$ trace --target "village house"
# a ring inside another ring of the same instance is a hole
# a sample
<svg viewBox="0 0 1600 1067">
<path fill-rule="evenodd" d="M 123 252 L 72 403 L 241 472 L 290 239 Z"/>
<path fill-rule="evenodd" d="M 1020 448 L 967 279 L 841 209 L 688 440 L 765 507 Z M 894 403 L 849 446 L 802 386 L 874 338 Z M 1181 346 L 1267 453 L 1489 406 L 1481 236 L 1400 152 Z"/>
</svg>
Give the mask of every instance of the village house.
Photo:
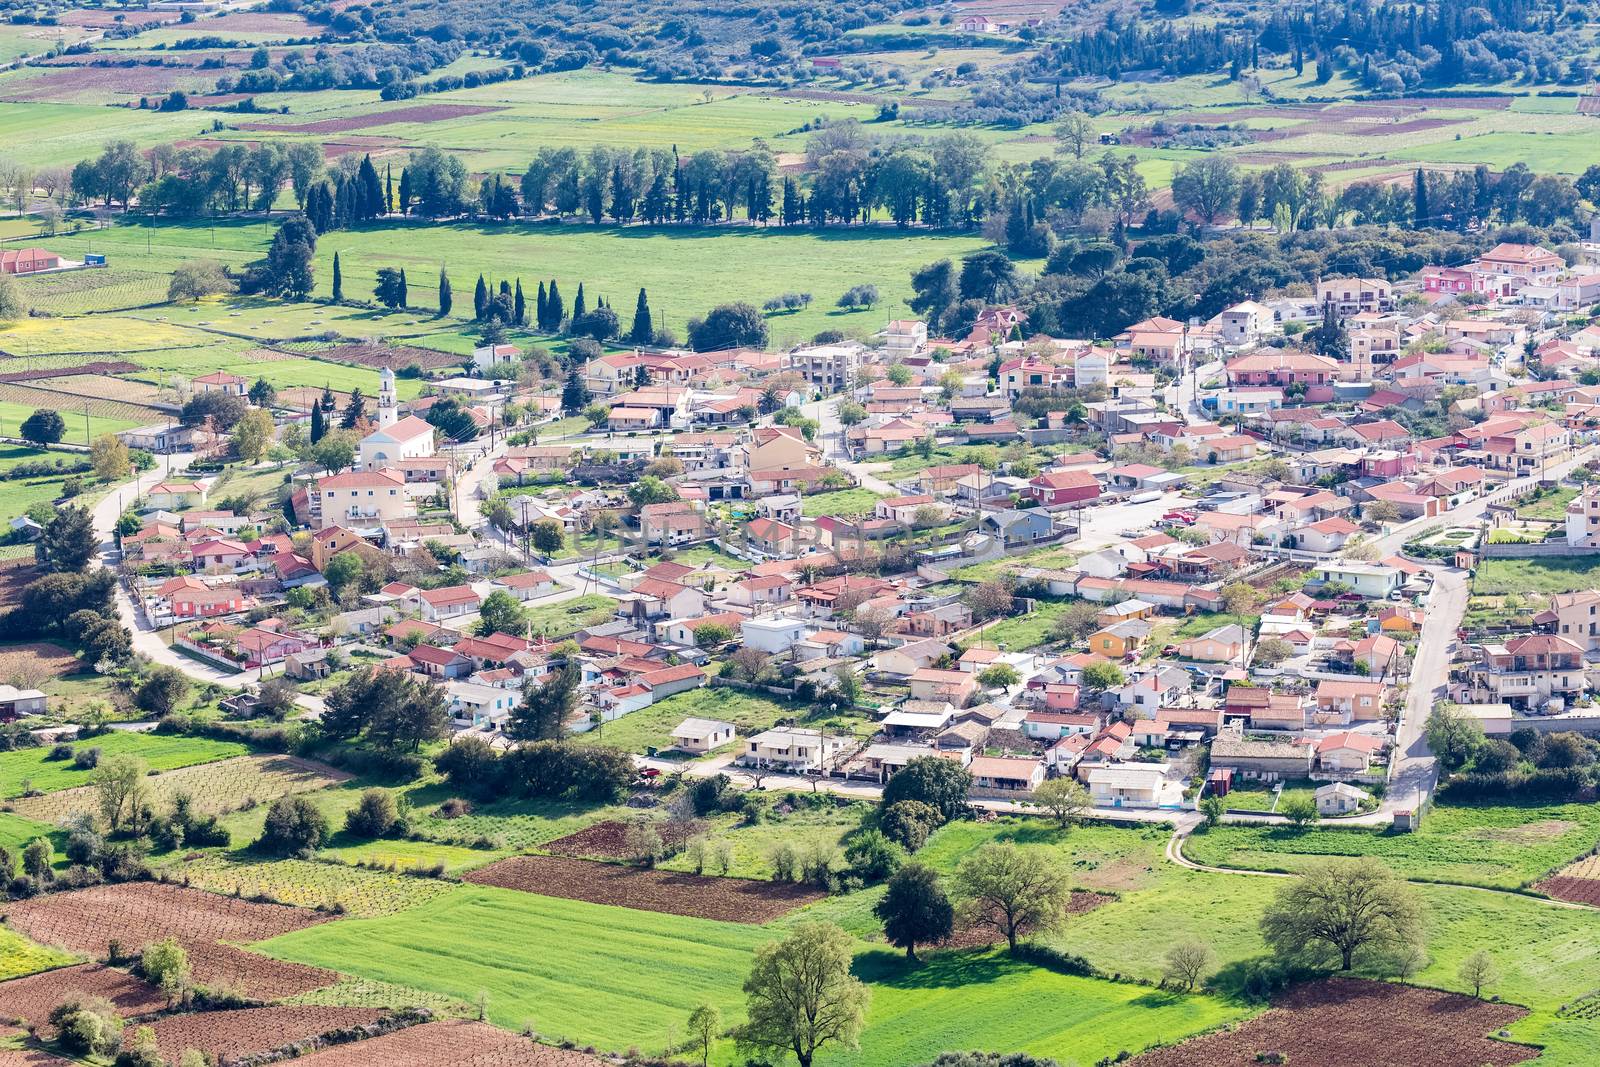
<svg viewBox="0 0 1600 1067">
<path fill-rule="evenodd" d="M 717 720 L 692 717 L 684 719 L 670 734 L 675 749 L 696 754 L 708 753 L 733 741 L 736 733 L 734 724 Z"/>
<path fill-rule="evenodd" d="M 774 728 L 748 738 L 736 762 L 746 766 L 792 773 L 804 773 L 823 770 L 833 765 L 846 748 L 850 738 L 825 734 L 818 730 L 798 728 Z"/>
</svg>

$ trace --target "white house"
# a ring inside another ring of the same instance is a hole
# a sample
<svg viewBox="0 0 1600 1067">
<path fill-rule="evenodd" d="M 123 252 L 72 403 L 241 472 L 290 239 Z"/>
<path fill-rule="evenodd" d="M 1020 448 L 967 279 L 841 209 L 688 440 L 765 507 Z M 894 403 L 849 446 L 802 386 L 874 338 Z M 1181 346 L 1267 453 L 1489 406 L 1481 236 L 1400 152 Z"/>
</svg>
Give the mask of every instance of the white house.
<svg viewBox="0 0 1600 1067">
<path fill-rule="evenodd" d="M 1160 805 L 1166 774 L 1165 768 L 1157 764 L 1133 764 L 1129 763 L 1091 769 L 1088 773 L 1088 782 L 1091 799 L 1097 806 L 1120 807 L 1152 807 Z"/>
<path fill-rule="evenodd" d="M 501 343 L 474 348 L 472 355 L 472 364 L 474 369 L 481 373 L 494 366 L 520 363 L 521 353 L 514 344 Z"/>
<path fill-rule="evenodd" d="M 1335 782 L 1317 788 L 1314 795 L 1318 814 L 1324 816 L 1333 816 L 1350 814 L 1359 810 L 1361 802 L 1369 796 L 1364 790 L 1344 782 Z"/>
<path fill-rule="evenodd" d="M 737 761 L 748 766 L 798 772 L 821 769 L 831 764 L 845 748 L 849 738 L 824 734 L 817 730 L 797 728 L 778 728 L 765 731 L 748 739 Z"/>
<path fill-rule="evenodd" d="M 502 728 L 509 718 L 510 713 L 522 700 L 518 690 L 461 681 L 448 682 L 446 692 L 449 710 L 456 725 L 463 728 Z"/>
<path fill-rule="evenodd" d="M 415 416 L 407 416 L 389 425 L 381 426 L 361 440 L 359 448 L 361 466 L 369 471 L 392 466 L 398 461 L 430 457 L 435 454 L 434 426 Z"/>
<path fill-rule="evenodd" d="M 744 645 L 767 653 L 777 653 L 785 651 L 805 636 L 809 626 L 804 620 L 779 616 L 744 619 L 740 627 Z"/>
<path fill-rule="evenodd" d="M 1400 589 L 1406 579 L 1405 573 L 1392 566 L 1356 561 L 1332 562 L 1320 564 L 1315 571 L 1316 578 L 1323 583 L 1337 583 L 1347 586 L 1354 592 L 1364 597 L 1381 599 Z"/>
<path fill-rule="evenodd" d="M 731 723 L 694 717 L 689 717 L 672 730 L 673 747 L 683 751 L 698 753 L 707 753 L 732 741 L 735 735 L 735 726 Z"/>
</svg>

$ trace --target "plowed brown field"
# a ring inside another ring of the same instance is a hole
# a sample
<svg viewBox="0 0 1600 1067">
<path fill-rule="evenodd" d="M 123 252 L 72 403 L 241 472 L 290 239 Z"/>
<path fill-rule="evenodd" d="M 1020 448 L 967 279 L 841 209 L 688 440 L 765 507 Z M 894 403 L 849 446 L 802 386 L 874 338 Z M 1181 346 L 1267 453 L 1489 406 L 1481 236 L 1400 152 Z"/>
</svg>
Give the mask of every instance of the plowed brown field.
<svg viewBox="0 0 1600 1067">
<path fill-rule="evenodd" d="M 605 1067 L 605 1061 L 576 1051 L 541 1045 L 482 1023 L 459 1020 L 426 1023 L 372 1039 L 329 1048 L 292 1061 L 295 1067 L 373 1067 L 377 1065 L 425 1065 L 429 1067 Z"/>
<path fill-rule="evenodd" d="M 1526 1014 L 1522 1007 L 1481 1001 L 1464 995 L 1385 982 L 1333 978 L 1300 985 L 1283 996 L 1272 1009 L 1232 1030 L 1205 1035 L 1171 1047 L 1148 1052 L 1129 1061 L 1130 1067 L 1256 1067 L 1263 1053 L 1280 1052 L 1293 1067 L 1506 1067 L 1536 1058 L 1539 1049 L 1484 1037 Z"/>
<path fill-rule="evenodd" d="M 305 1042 L 333 1031 L 368 1025 L 375 1022 L 386 1013 L 381 1009 L 319 1006 L 272 1006 L 263 1008 L 183 1013 L 164 1017 L 151 1024 L 162 1056 L 169 1061 L 176 1061 L 185 1049 L 194 1049 L 207 1054 L 209 1061 L 226 1062 L 254 1053 L 270 1052 L 286 1045 Z M 125 1031 L 124 1046 L 133 1040 L 134 1028 Z"/>
<path fill-rule="evenodd" d="M 800 906 L 822 898 L 824 894 L 799 885 L 743 879 L 708 877 L 553 856 L 516 856 L 464 874 L 465 881 L 543 895 L 721 921 L 758 924 L 770 921 Z"/>
<path fill-rule="evenodd" d="M 333 983 L 338 976 L 320 969 L 271 959 L 234 947 L 234 943 L 252 943 L 324 921 L 326 917 L 310 910 L 271 904 L 261 904 L 176 886 L 151 883 L 125 883 L 52 894 L 6 904 L 0 911 L 10 926 L 39 943 L 57 945 L 103 959 L 113 938 L 129 953 L 169 936 L 177 938 L 188 952 L 195 981 L 202 986 L 233 987 L 259 999 L 275 999 Z"/>
<path fill-rule="evenodd" d="M 19 1019 L 36 1026 L 46 1026 L 50 1011 L 70 994 L 81 994 L 103 997 L 110 1001 L 124 1017 L 147 1014 L 161 1010 L 166 1006 L 165 997 L 149 984 L 122 971 L 94 963 L 62 968 L 0 983 L 0 1033 L 18 1032 L 10 1026 Z"/>
<path fill-rule="evenodd" d="M 568 857 L 609 859 L 622 858 L 630 854 L 626 842 L 627 824 L 616 820 L 606 820 L 594 824 L 578 832 L 546 843 L 542 849 L 547 852 Z M 702 830 L 702 825 L 694 821 L 681 822 L 663 821 L 653 824 L 668 849 L 674 852 Z"/>
</svg>

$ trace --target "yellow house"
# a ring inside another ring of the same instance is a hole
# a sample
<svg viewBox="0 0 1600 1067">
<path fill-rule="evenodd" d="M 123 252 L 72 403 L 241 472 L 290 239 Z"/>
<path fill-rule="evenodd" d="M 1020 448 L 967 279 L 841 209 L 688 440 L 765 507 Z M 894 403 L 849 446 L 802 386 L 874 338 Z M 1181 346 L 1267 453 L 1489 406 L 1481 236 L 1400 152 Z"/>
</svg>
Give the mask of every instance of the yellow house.
<svg viewBox="0 0 1600 1067">
<path fill-rule="evenodd" d="M 764 470 L 801 467 L 820 460 L 821 454 L 817 447 L 806 440 L 799 429 L 787 426 L 759 427 L 753 432 L 751 440 L 744 445 L 747 469 Z"/>
<path fill-rule="evenodd" d="M 1115 660 L 1136 654 L 1143 648 L 1153 628 L 1142 620 L 1133 619 L 1119 622 L 1098 631 L 1089 638 L 1090 652 Z"/>
</svg>

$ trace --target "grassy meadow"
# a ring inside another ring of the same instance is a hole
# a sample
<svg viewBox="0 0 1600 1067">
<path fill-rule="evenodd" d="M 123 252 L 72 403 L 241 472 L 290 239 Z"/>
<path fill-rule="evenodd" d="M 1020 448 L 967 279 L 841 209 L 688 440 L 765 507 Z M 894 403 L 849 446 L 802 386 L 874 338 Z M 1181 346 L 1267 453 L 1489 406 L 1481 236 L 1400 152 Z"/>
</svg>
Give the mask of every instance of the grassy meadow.
<svg viewBox="0 0 1600 1067">
<path fill-rule="evenodd" d="M 143 760 L 151 770 L 164 771 L 210 762 L 245 754 L 247 750 L 244 745 L 204 738 L 142 733 L 112 732 L 74 743 L 74 751 L 99 748 L 102 759 L 118 756 L 132 756 Z M 25 793 L 24 782 L 30 783 L 33 790 L 50 792 L 87 784 L 93 773 L 91 769 L 77 767 L 72 759 L 53 760 L 50 746 L 0 752 L 0 797 L 16 797 Z"/>
</svg>

